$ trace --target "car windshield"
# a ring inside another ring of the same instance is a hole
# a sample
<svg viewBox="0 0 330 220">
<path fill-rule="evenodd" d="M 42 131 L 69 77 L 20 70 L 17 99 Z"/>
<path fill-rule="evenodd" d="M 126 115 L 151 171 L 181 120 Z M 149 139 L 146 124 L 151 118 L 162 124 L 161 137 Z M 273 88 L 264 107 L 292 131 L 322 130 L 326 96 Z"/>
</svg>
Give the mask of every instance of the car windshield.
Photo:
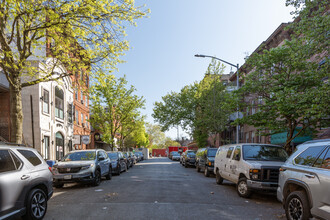
<svg viewBox="0 0 330 220">
<path fill-rule="evenodd" d="M 246 160 L 250 160 L 269 161 L 278 161 L 285 162 L 288 157 L 286 151 L 282 148 L 274 146 L 264 145 L 244 145 L 243 148 L 243 158 Z"/>
<path fill-rule="evenodd" d="M 110 159 L 115 160 L 119 159 L 118 158 L 118 154 L 116 153 L 108 153 L 108 157 L 109 155 Z"/>
<path fill-rule="evenodd" d="M 187 155 L 191 156 L 195 156 L 196 154 L 196 152 L 192 151 L 191 152 L 187 152 Z"/>
<path fill-rule="evenodd" d="M 209 149 L 207 155 L 209 157 L 215 157 L 217 150 L 216 148 L 212 149 Z"/>
<path fill-rule="evenodd" d="M 95 160 L 96 156 L 96 152 L 94 151 L 82 151 L 80 152 L 73 152 L 66 155 L 62 158 L 62 161 L 82 161 L 91 160 Z"/>
</svg>

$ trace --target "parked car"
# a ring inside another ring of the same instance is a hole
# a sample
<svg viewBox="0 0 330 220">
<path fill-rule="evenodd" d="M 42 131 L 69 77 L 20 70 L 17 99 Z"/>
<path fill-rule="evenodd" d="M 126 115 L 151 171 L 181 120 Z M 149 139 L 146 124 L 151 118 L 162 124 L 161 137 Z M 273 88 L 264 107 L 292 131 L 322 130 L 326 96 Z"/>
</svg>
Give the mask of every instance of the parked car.
<svg viewBox="0 0 330 220">
<path fill-rule="evenodd" d="M 142 160 L 142 158 L 140 153 L 139 152 L 135 152 L 134 154 L 137 158 L 137 162 L 143 161 Z"/>
<path fill-rule="evenodd" d="M 186 153 L 187 152 L 183 152 L 180 157 L 180 165 L 181 163 L 183 167 L 184 165 L 183 160 Z"/>
<path fill-rule="evenodd" d="M 144 160 L 144 156 L 142 152 L 135 152 L 135 155 L 139 155 L 140 159 L 140 161 L 143 161 Z"/>
<path fill-rule="evenodd" d="M 204 171 L 204 175 L 207 177 L 209 177 L 212 172 L 213 175 L 214 171 L 214 161 L 216 153 L 218 149 L 217 148 L 213 148 L 207 147 L 206 148 L 202 148 L 197 151 L 196 156 L 196 168 L 197 172 L 200 172 L 202 170 Z"/>
<path fill-rule="evenodd" d="M 126 163 L 123 156 L 121 152 L 108 151 L 107 153 L 111 161 L 112 167 L 112 173 L 115 174 L 120 175 L 120 173 L 124 171 L 125 171 L 126 173 L 127 169 Z"/>
<path fill-rule="evenodd" d="M 127 152 L 130 160 L 131 162 L 131 167 L 135 166 L 133 165 L 136 164 L 136 161 L 133 153 L 131 152 Z"/>
<path fill-rule="evenodd" d="M 309 219 L 311 216 L 322 219 L 330 219 L 330 139 L 325 140 L 320 140 L 310 141 L 298 146 L 297 149 L 281 167 L 279 178 L 279 186 L 277 192 L 277 197 L 282 203 L 286 213 L 287 219 Z"/>
<path fill-rule="evenodd" d="M 172 155 L 171 159 L 174 161 L 175 160 L 179 161 L 180 159 L 180 154 L 176 151 L 172 151 L 172 153 L 171 151 Z"/>
<path fill-rule="evenodd" d="M 183 162 L 185 167 L 188 168 L 188 166 L 195 166 L 196 161 L 195 157 L 196 159 L 196 151 L 192 150 L 188 150 L 184 153 L 187 153 L 184 155 Z"/>
<path fill-rule="evenodd" d="M 285 150 L 281 146 L 262 144 L 249 143 L 245 144 L 238 144 L 221 146 L 216 153 L 214 171 L 216 175 L 216 180 L 217 184 L 222 184 L 224 178 L 236 184 L 237 193 L 242 197 L 249 197 L 253 190 L 259 190 L 276 191 L 278 186 L 279 170 L 280 166 L 284 164 L 288 156 Z"/>
<path fill-rule="evenodd" d="M 122 152 L 124 159 L 126 163 L 127 171 L 131 166 L 131 161 L 127 153 L 126 152 Z"/>
<path fill-rule="evenodd" d="M 52 169 L 53 173 L 53 183 L 55 187 L 60 188 L 66 183 L 78 182 L 85 183 L 90 183 L 95 186 L 99 185 L 101 181 L 101 177 L 105 176 L 107 180 L 110 180 L 112 176 L 112 168 L 111 164 L 110 159 L 107 154 L 103 149 L 91 149 L 89 150 L 84 150 L 74 151 L 70 152 L 63 157 L 62 160 L 55 164 Z"/>
<path fill-rule="evenodd" d="M 0 219 L 10 219 L 22 216 L 26 219 L 41 219 L 45 216 L 47 209 L 47 202 L 51 197 L 53 193 L 52 179 L 52 175 L 47 164 L 36 150 L 31 148 L 15 145 L 0 143 Z"/>
</svg>

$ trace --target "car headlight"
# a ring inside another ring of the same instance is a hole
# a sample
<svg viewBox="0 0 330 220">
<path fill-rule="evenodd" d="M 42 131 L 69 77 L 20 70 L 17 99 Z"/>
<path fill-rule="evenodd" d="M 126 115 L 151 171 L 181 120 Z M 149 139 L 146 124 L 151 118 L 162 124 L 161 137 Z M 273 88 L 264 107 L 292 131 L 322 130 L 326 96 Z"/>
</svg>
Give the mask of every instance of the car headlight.
<svg viewBox="0 0 330 220">
<path fill-rule="evenodd" d="M 250 169 L 250 175 L 251 179 L 255 180 L 259 180 L 260 179 L 261 171 L 260 169 Z"/>
<path fill-rule="evenodd" d="M 90 168 L 94 166 L 94 164 L 90 164 L 90 165 L 83 166 L 81 169 L 81 170 L 85 170 Z"/>
</svg>

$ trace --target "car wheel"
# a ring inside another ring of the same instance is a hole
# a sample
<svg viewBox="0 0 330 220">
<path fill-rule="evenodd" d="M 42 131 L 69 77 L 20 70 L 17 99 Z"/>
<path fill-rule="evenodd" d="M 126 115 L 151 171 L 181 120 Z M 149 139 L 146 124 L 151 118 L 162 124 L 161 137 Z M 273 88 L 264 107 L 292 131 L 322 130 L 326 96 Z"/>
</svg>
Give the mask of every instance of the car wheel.
<svg viewBox="0 0 330 220">
<path fill-rule="evenodd" d="M 121 166 L 119 164 L 117 167 L 117 175 L 119 176 L 121 172 Z"/>
<path fill-rule="evenodd" d="M 96 186 L 100 185 L 101 179 L 101 175 L 99 170 L 97 170 L 96 169 L 95 174 L 93 185 Z"/>
<path fill-rule="evenodd" d="M 197 172 L 200 172 L 200 168 L 197 162 L 196 164 L 196 168 Z"/>
<path fill-rule="evenodd" d="M 216 182 L 218 185 L 222 185 L 224 179 L 222 178 L 219 172 L 219 170 L 217 170 L 216 173 Z"/>
<path fill-rule="evenodd" d="M 56 188 L 61 188 L 65 185 L 62 183 L 56 183 L 58 184 L 54 184 L 52 185 Z"/>
<path fill-rule="evenodd" d="M 308 200 L 306 194 L 302 191 L 295 191 L 290 193 L 286 200 L 285 206 L 285 210 L 287 219 L 292 220 L 308 220 L 310 217 L 310 209 Z"/>
<path fill-rule="evenodd" d="M 205 166 L 204 171 L 204 175 L 205 177 L 209 177 L 210 175 L 210 173 L 207 167 L 208 166 Z"/>
<path fill-rule="evenodd" d="M 110 165 L 109 170 L 109 172 L 106 176 L 107 181 L 108 180 L 111 180 L 112 176 L 112 168 Z"/>
<path fill-rule="evenodd" d="M 237 189 L 238 195 L 241 197 L 247 198 L 251 196 L 251 191 L 248 187 L 247 183 L 247 179 L 244 177 L 245 178 L 240 178 L 238 182 L 236 187 Z"/>
<path fill-rule="evenodd" d="M 23 219 L 32 220 L 36 220 L 43 219 L 44 215 L 45 216 L 47 209 L 47 197 L 44 191 L 40 189 L 32 189 L 29 194 L 27 200 L 26 213 L 24 217 L 23 215 Z"/>
</svg>

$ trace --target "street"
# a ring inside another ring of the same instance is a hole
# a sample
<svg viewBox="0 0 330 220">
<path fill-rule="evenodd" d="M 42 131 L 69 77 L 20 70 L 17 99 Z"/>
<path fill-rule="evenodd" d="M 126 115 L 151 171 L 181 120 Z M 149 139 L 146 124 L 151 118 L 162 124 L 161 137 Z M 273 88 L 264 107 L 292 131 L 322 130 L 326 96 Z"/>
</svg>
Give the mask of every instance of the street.
<svg viewBox="0 0 330 220">
<path fill-rule="evenodd" d="M 123 173 L 119 176 L 114 176 L 108 181 L 104 179 L 98 187 L 92 187 L 76 184 L 67 185 L 62 189 L 56 189 L 53 196 L 48 203 L 48 209 L 45 219 L 157 219 L 242 219 L 285 219 L 283 210 L 280 203 L 277 200 L 275 194 L 266 194 L 256 193 L 249 199 L 245 199 L 238 196 L 234 185 L 228 182 L 221 186 L 217 185 L 214 177 L 207 178 L 201 173 L 197 173 L 195 168 L 185 168 L 178 162 L 174 162 L 166 158 L 154 158 L 138 163 L 126 173 Z"/>
</svg>

